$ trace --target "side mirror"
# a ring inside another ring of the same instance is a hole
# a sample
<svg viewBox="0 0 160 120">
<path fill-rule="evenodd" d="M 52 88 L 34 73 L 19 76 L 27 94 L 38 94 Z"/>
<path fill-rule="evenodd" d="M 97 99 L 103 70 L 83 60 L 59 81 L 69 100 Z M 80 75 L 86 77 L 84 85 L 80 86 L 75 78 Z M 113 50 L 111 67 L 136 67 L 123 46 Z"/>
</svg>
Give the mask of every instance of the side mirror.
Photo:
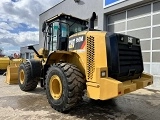
<svg viewBox="0 0 160 120">
<path fill-rule="evenodd" d="M 43 22 L 42 29 L 42 31 L 43 33 L 46 29 L 46 22 Z"/>
<path fill-rule="evenodd" d="M 30 50 L 33 50 L 35 48 L 32 46 L 28 46 L 29 51 Z"/>
</svg>

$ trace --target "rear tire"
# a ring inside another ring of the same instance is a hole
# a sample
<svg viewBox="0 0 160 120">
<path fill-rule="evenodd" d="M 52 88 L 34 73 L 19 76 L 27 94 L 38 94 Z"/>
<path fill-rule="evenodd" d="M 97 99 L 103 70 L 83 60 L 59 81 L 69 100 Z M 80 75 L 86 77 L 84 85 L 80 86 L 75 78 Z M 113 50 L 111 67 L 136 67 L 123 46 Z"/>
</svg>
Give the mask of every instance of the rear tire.
<svg viewBox="0 0 160 120">
<path fill-rule="evenodd" d="M 71 64 L 67 63 L 57 63 L 59 64 L 54 64 L 54 65 L 50 67 L 47 73 L 46 80 L 46 92 L 49 104 L 56 110 L 60 112 L 63 112 L 68 110 L 72 108 L 78 104 L 82 99 L 82 97 L 84 93 L 85 85 L 85 81 L 84 77 L 80 71 L 77 67 Z M 60 87 L 57 87 L 58 86 Z"/>
<path fill-rule="evenodd" d="M 22 91 L 29 91 L 34 90 L 37 86 L 38 82 L 38 78 L 33 78 L 31 74 L 31 66 L 29 62 L 24 62 L 26 63 L 22 63 L 19 68 L 19 71 L 18 74 L 19 72 L 18 76 L 19 86 Z"/>
</svg>

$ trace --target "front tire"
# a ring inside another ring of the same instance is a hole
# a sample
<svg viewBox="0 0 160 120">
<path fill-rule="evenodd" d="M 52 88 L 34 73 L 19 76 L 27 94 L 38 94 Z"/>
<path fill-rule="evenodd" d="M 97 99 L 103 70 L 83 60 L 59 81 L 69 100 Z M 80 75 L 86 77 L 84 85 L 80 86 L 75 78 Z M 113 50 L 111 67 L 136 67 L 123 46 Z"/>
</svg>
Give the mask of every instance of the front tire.
<svg viewBox="0 0 160 120">
<path fill-rule="evenodd" d="M 19 68 L 19 72 L 17 73 L 19 73 L 18 76 L 19 86 L 22 91 L 30 91 L 34 90 L 37 86 L 38 82 L 38 79 L 37 78 L 33 78 L 31 74 L 31 66 L 29 62 L 24 62 L 26 63 L 22 63 Z"/>
<path fill-rule="evenodd" d="M 80 71 L 77 67 L 71 64 L 67 63 L 57 63 L 59 64 L 54 64 L 54 65 L 50 67 L 47 73 L 46 80 L 46 92 L 48 100 L 48 101 L 52 107 L 53 108 L 58 111 L 61 112 L 63 112 L 72 108 L 77 105 L 77 103 L 81 101 L 82 100 L 83 92 L 84 88 L 85 90 L 85 81 L 84 77 Z"/>
</svg>

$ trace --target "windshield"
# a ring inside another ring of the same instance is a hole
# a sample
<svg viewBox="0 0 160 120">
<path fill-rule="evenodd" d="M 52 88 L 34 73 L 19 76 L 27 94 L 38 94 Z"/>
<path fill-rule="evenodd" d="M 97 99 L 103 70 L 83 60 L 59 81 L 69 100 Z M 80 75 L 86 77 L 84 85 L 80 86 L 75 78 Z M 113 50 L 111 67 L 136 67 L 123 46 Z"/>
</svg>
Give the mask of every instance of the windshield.
<svg viewBox="0 0 160 120">
<path fill-rule="evenodd" d="M 72 21 L 67 21 L 67 22 L 69 25 L 69 36 L 76 33 L 80 32 L 86 29 L 87 28 L 85 24 L 83 24 L 78 21 L 70 22 Z"/>
</svg>

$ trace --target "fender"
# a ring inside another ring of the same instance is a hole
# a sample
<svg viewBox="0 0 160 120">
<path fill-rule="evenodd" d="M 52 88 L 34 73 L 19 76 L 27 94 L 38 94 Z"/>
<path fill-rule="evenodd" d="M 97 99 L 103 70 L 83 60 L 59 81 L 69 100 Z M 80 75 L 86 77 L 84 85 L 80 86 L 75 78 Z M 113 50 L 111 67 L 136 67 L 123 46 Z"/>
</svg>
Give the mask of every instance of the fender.
<svg viewBox="0 0 160 120">
<path fill-rule="evenodd" d="M 71 63 L 75 65 L 81 70 L 82 74 L 86 75 L 85 74 L 85 70 L 84 67 L 85 69 L 85 64 L 81 58 L 77 53 L 69 51 L 55 51 L 51 53 L 50 54 L 47 59 L 45 65 L 46 66 L 48 66 L 54 63 L 64 62 Z"/>
<path fill-rule="evenodd" d="M 41 77 L 42 64 L 41 61 L 32 59 L 33 60 L 27 60 L 28 63 L 29 61 L 31 68 L 31 74 L 33 78 L 37 77 Z"/>
<path fill-rule="evenodd" d="M 73 55 L 74 53 L 66 51 L 55 51 L 51 53 L 50 53 L 47 59 L 46 64 L 47 66 L 47 64 L 51 64 L 59 62 L 64 55 L 74 56 Z"/>
</svg>

